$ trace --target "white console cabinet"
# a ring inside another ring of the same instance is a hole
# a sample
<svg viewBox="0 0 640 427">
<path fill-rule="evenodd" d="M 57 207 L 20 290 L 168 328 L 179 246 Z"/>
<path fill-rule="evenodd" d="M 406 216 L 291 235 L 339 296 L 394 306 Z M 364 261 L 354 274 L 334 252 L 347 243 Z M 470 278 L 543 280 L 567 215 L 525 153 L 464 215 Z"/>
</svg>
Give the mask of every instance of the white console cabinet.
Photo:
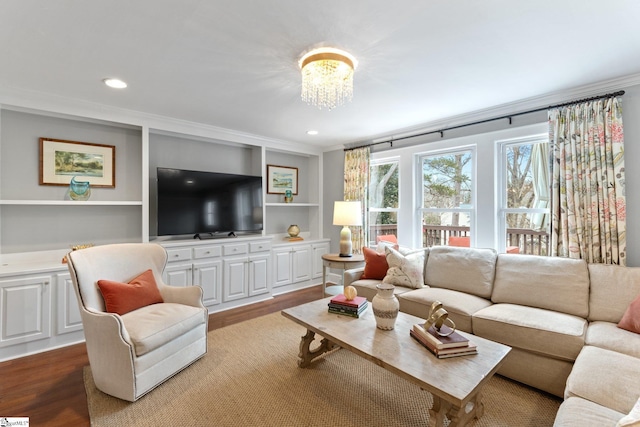
<svg viewBox="0 0 640 427">
<path fill-rule="evenodd" d="M 329 252 L 329 239 L 310 240 L 298 242 L 278 243 L 273 245 L 272 254 L 272 268 L 273 272 L 272 285 L 274 294 L 280 294 L 288 292 L 317 284 L 317 279 L 322 278 L 322 254 Z"/>
<path fill-rule="evenodd" d="M 174 286 L 186 286 L 197 285 L 203 288 L 203 303 L 210 308 L 222 304 L 221 309 L 237 305 L 236 301 L 243 302 L 248 301 L 252 302 L 261 295 L 268 295 L 270 289 L 269 272 L 271 238 L 259 236 L 209 241 L 183 242 L 163 242 L 168 254 L 168 263 L 165 269 L 164 278 L 167 284 Z"/>
<path fill-rule="evenodd" d="M 61 263 L 61 252 L 40 252 L 39 257 L 29 258 L 14 256 L 3 256 L 0 271 L 0 361 L 48 350 L 53 348 L 81 342 L 84 338 L 80 313 L 74 288 L 66 265 Z"/>
<path fill-rule="evenodd" d="M 309 280 L 311 277 L 311 245 L 307 244 L 299 244 L 295 245 L 290 245 L 274 247 L 273 252 L 273 259 L 274 277 L 273 286 L 278 287 Z"/>
<path fill-rule="evenodd" d="M 51 337 L 51 291 L 53 279 L 53 274 L 38 274 L 12 277 L 0 281 L 0 302 L 2 310 L 2 316 L 0 320 L 0 348 L 16 344 L 29 342 Z"/>
</svg>

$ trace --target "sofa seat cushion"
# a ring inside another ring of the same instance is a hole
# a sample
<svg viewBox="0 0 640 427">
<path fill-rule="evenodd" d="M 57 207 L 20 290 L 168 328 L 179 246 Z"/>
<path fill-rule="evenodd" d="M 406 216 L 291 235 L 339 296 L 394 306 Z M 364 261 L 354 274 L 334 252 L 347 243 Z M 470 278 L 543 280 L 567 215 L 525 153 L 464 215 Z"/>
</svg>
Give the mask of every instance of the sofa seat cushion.
<svg viewBox="0 0 640 427">
<path fill-rule="evenodd" d="M 584 344 L 611 350 L 632 356 L 640 358 L 640 335 L 618 328 L 615 323 L 598 321 L 589 323 Z"/>
<path fill-rule="evenodd" d="M 574 363 L 574 367 L 566 382 L 565 397 L 567 399 L 573 396 L 582 398 L 612 409 L 625 415 L 631 411 L 640 395 L 640 359 L 620 353 L 592 346 L 585 346 Z"/>
<path fill-rule="evenodd" d="M 377 290 L 376 286 L 382 283 L 382 280 L 368 279 L 360 279 L 350 283 L 350 285 L 355 287 L 359 296 L 362 296 L 366 298 L 371 301 L 373 297 L 377 294 Z M 395 286 L 394 293 L 397 295 L 414 290 L 414 289 L 409 288 L 401 286 Z"/>
<path fill-rule="evenodd" d="M 426 263 L 425 274 L 425 283 L 431 287 L 445 288 L 470 294 L 487 299 L 491 297 L 493 287 L 497 254 L 493 249 L 483 249 L 441 246 L 431 247 Z"/>
<path fill-rule="evenodd" d="M 422 288 L 424 289 L 414 290 L 398 295 L 401 311 L 425 319 L 428 317 L 431 304 L 435 301 L 440 301 L 448 312 L 450 317 L 455 323 L 457 328 L 463 331 L 472 332 L 472 315 L 479 310 L 492 305 L 491 301 L 474 295 L 452 290 L 440 288 Z"/>
<path fill-rule="evenodd" d="M 584 399 L 577 397 L 570 397 L 562 403 L 556 415 L 553 427 L 596 427 L 609 426 L 613 427 L 625 414 L 616 411 Z"/>
<path fill-rule="evenodd" d="M 206 314 L 202 308 L 172 303 L 159 303 L 137 309 L 122 316 L 122 320 L 130 339 L 133 344 L 137 357 L 147 353 L 184 334 L 197 326 L 204 323 Z"/>
<path fill-rule="evenodd" d="M 587 321 L 579 317 L 557 312 L 536 308 L 511 304 L 495 304 L 478 311 L 473 315 L 473 334 L 514 347 L 564 360 L 574 361 L 583 346 L 587 327 Z"/>
<path fill-rule="evenodd" d="M 557 257 L 511 254 L 499 254 L 496 266 L 496 272 L 493 293 L 491 298 L 494 303 L 504 303 L 524 305 L 565 313 L 586 318 L 589 312 L 589 275 L 586 261 Z"/>
</svg>

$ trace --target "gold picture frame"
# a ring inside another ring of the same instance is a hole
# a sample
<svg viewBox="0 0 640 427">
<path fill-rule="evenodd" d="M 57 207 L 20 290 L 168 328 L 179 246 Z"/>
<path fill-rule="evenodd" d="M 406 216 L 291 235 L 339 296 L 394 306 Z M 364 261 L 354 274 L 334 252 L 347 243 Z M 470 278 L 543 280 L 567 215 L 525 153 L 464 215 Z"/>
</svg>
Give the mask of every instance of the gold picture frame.
<svg viewBox="0 0 640 427">
<path fill-rule="evenodd" d="M 298 195 L 298 168 L 285 166 L 271 165 L 267 165 L 267 194 L 285 194 L 287 190 L 290 190 L 292 195 Z"/>
<path fill-rule="evenodd" d="M 83 142 L 46 138 L 39 138 L 39 151 L 40 157 L 39 180 L 40 185 L 68 186 L 74 176 L 79 178 L 83 181 L 89 181 L 91 187 L 115 188 L 115 146 Z"/>
</svg>

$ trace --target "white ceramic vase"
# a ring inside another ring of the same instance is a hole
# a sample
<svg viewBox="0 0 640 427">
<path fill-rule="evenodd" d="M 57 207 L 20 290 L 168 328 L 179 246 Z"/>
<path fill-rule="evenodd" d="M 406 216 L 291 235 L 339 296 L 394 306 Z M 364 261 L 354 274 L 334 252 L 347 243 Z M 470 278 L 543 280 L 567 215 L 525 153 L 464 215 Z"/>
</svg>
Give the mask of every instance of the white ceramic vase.
<svg viewBox="0 0 640 427">
<path fill-rule="evenodd" d="M 390 330 L 394 329 L 399 310 L 399 303 L 394 293 L 395 286 L 390 284 L 381 283 L 376 286 L 377 290 L 377 294 L 372 298 L 372 306 L 377 328 L 384 330 Z"/>
</svg>

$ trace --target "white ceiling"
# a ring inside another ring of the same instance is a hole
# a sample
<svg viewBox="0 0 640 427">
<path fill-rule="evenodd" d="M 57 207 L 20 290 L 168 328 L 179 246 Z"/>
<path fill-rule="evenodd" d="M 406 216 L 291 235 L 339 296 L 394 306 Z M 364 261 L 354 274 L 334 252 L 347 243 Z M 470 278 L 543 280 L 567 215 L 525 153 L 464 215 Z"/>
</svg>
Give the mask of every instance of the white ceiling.
<svg viewBox="0 0 640 427">
<path fill-rule="evenodd" d="M 450 117 L 542 95 L 640 73 L 640 0 L 450 0 L 446 1 L 386 0 L 217 0 L 118 0 L 100 1 L 66 0 L 1 0 L 0 5 L 0 87 L 39 92 L 220 127 L 284 141 L 326 146 L 369 140 Z M 309 106 L 300 100 L 300 76 L 296 61 L 306 51 L 321 44 L 346 49 L 358 59 L 353 102 L 328 112 Z M 106 88 L 101 79 L 118 76 L 130 85 L 123 91 Z M 321 133 L 314 137 L 305 134 L 313 128 Z"/>
</svg>

